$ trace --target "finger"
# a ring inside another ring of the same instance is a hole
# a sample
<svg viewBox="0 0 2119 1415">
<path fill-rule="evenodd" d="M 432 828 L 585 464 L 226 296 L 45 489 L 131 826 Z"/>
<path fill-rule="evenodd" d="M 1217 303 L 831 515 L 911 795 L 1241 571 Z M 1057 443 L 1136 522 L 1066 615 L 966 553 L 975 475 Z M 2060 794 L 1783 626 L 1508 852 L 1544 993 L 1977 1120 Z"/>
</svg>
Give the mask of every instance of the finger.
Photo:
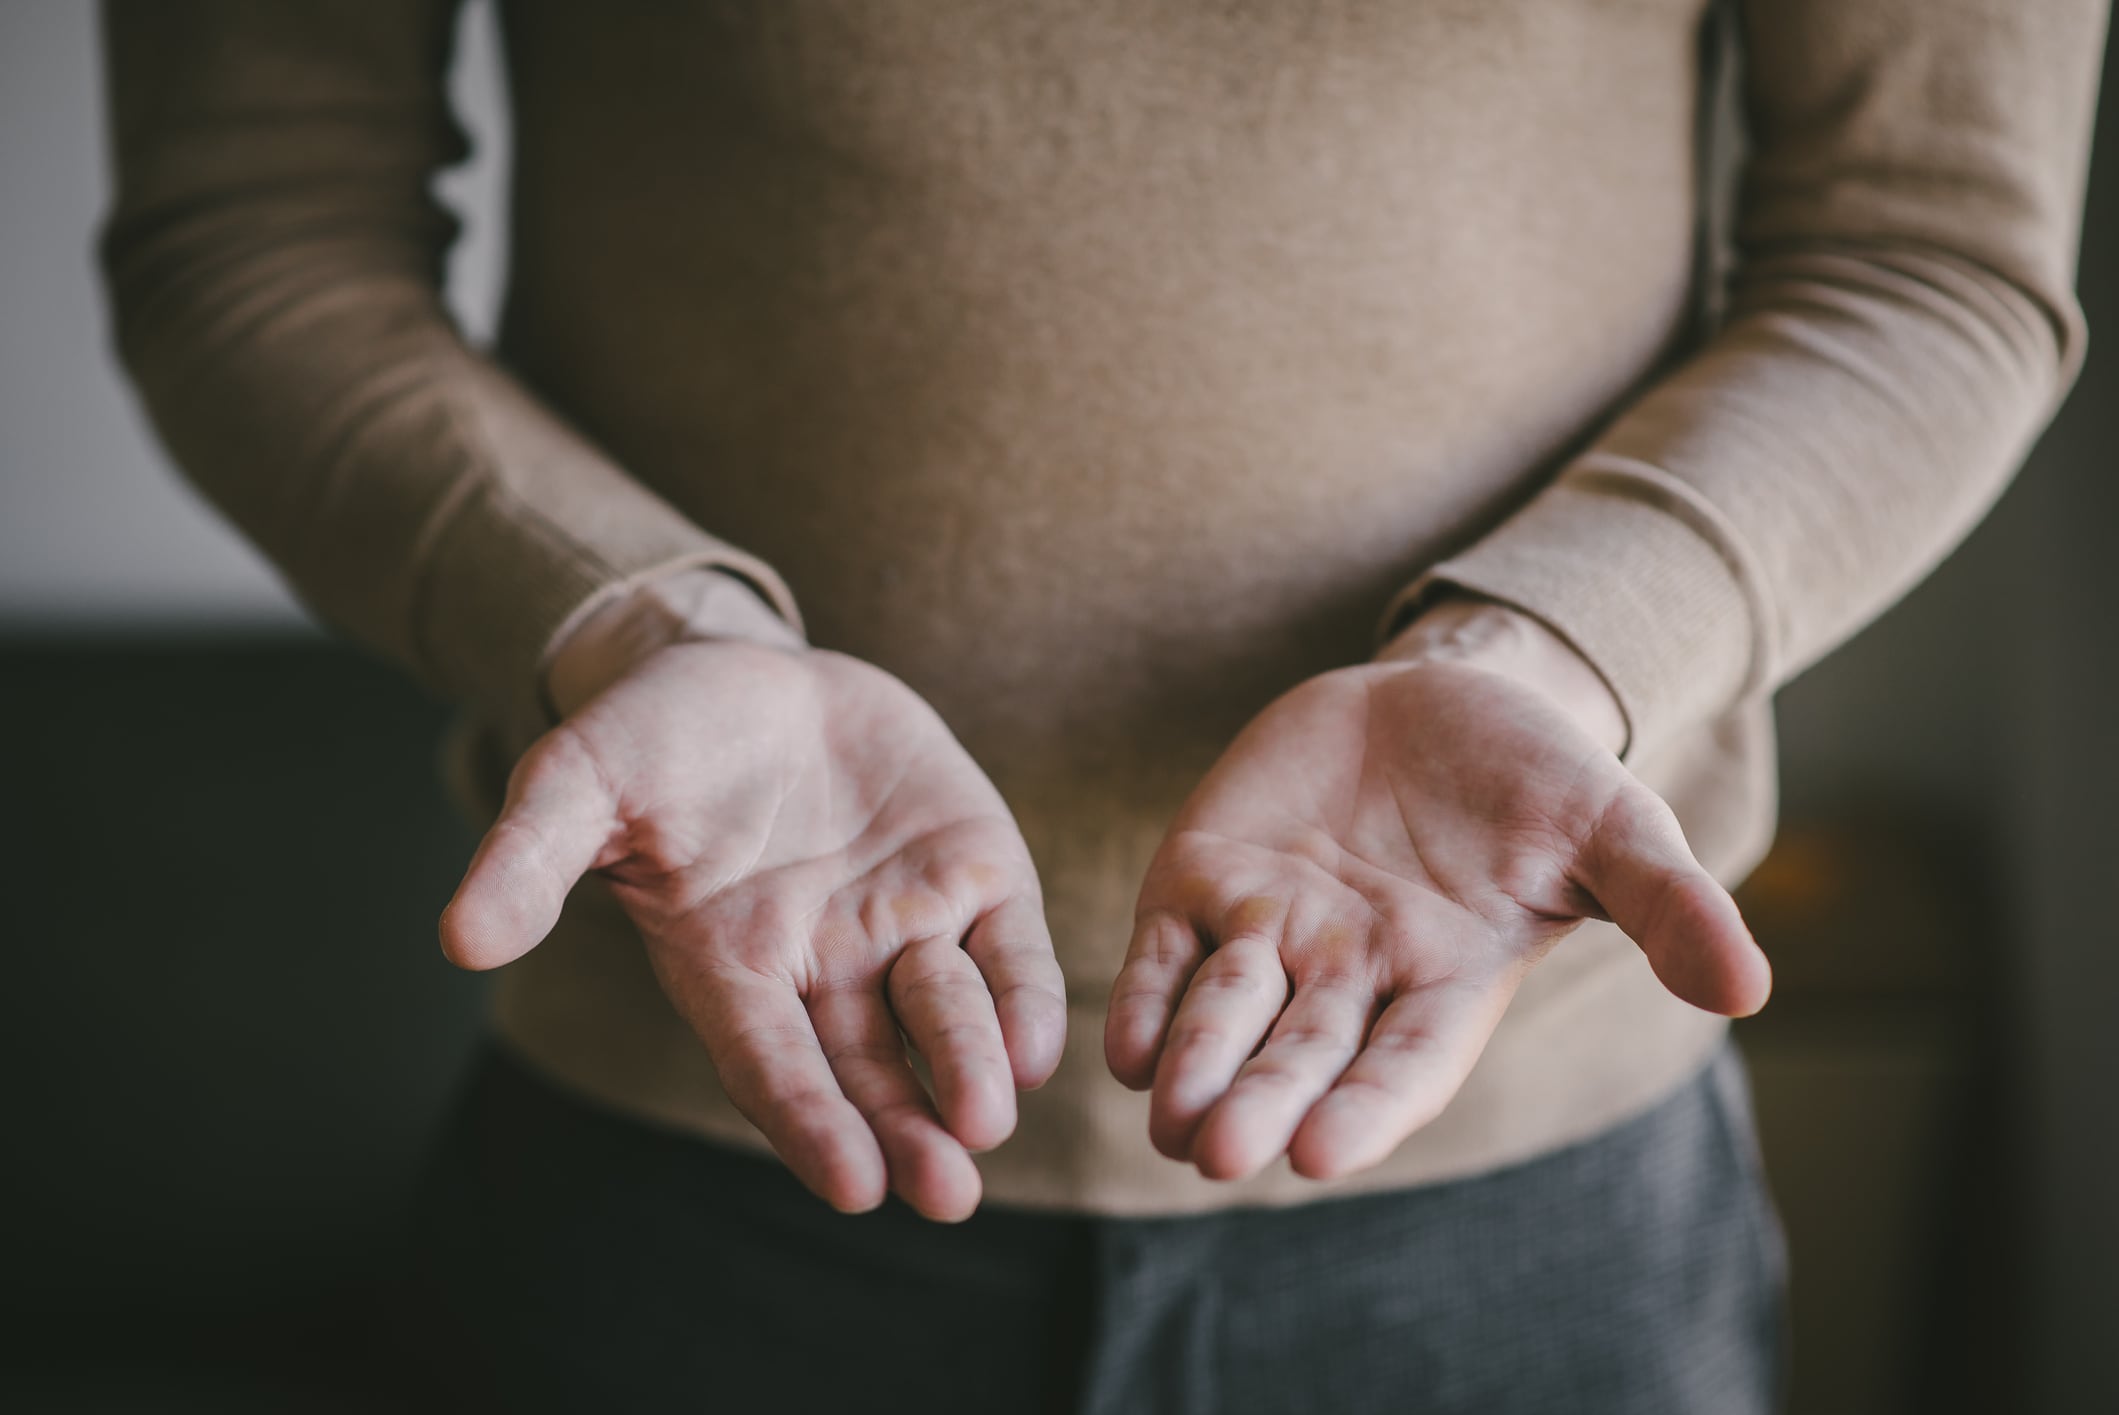
<svg viewBox="0 0 2119 1415">
<path fill-rule="evenodd" d="M 1042 1085 L 1056 1070 L 1063 1052 L 1067 1022 L 1065 983 L 1055 956 L 1040 902 L 1017 896 L 1004 901 L 975 921 L 963 949 L 982 976 L 993 1001 L 1015 1085 L 1027 1089 Z"/>
<path fill-rule="evenodd" d="M 1635 941 L 1666 988 L 1682 1000 L 1709 1011 L 1732 1016 L 1750 1015 L 1763 1007 L 1771 990 L 1771 965 L 1753 939 L 1728 891 L 1697 862 L 1671 809 L 1644 787 L 1624 794 L 1605 813 L 1581 854 L 1580 881 L 1616 925 Z"/>
<path fill-rule="evenodd" d="M 1150 1110 L 1150 1135 L 1158 1150 L 1172 1158 L 1187 1160 L 1198 1124 L 1211 1105 L 1223 1095 L 1241 1065 L 1259 1043 L 1288 998 L 1288 979 L 1275 939 L 1248 932 L 1220 945 L 1197 969 L 1172 1020 L 1157 1068 Z"/>
<path fill-rule="evenodd" d="M 1202 1173 L 1212 1179 L 1238 1179 L 1254 1174 L 1286 1151 L 1299 1123 L 1317 1100 L 1327 1093 L 1359 1052 L 1377 1002 L 1376 988 L 1364 980 L 1327 974 L 1300 983 L 1263 1048 L 1241 1067 L 1227 1092 L 1208 1111 L 1192 1144 L 1191 1157 Z"/>
<path fill-rule="evenodd" d="M 531 950 L 550 932 L 572 887 L 593 867 L 619 830 L 618 806 L 586 752 L 569 737 L 556 734 L 541 741 L 515 768 L 500 817 L 487 832 L 439 924 L 443 953 L 456 966 L 480 970 L 507 964 Z"/>
<path fill-rule="evenodd" d="M 943 1127 L 926 1092 L 908 1062 L 898 1027 L 880 988 L 864 983 L 822 987 L 809 998 L 809 1015 L 837 1081 L 881 1146 L 891 1188 L 923 1216 L 951 1222 L 970 1216 L 982 1191 L 980 1177 L 964 1146 Z"/>
<path fill-rule="evenodd" d="M 1181 997 L 1207 952 L 1192 922 L 1165 910 L 1153 909 L 1138 915 L 1126 960 L 1114 984 L 1107 1007 L 1105 1038 L 1106 1062 L 1116 1079 L 1133 1090 L 1144 1090 L 1153 1082 L 1166 1032 Z"/>
<path fill-rule="evenodd" d="M 1014 1128 L 1016 1117 L 1013 1077 L 992 995 L 974 963 L 952 937 L 931 937 L 906 946 L 891 965 L 887 981 L 888 997 L 899 1023 L 927 1060 L 935 1083 L 935 1099 L 945 1126 L 966 1148 L 983 1151 L 1001 1143 Z"/>
<path fill-rule="evenodd" d="M 1359 1054 L 1298 1125 L 1288 1151 L 1295 1171 L 1307 1177 L 1329 1180 L 1370 1166 L 1384 1159 L 1405 1137 L 1434 1119 L 1457 1093 L 1493 1031 L 1516 986 L 1512 978 L 1479 983 L 1466 981 L 1430 985 L 1402 993 L 1382 1011 Z"/>
<path fill-rule="evenodd" d="M 725 966 L 704 974 L 696 985 L 701 1008 L 694 1022 L 723 1086 L 737 1109 L 761 1131 L 776 1153 L 806 1186 L 840 1211 L 861 1212 L 878 1206 L 886 1194 L 885 1157 L 869 1124 L 842 1091 L 793 984 L 743 968 Z"/>
</svg>

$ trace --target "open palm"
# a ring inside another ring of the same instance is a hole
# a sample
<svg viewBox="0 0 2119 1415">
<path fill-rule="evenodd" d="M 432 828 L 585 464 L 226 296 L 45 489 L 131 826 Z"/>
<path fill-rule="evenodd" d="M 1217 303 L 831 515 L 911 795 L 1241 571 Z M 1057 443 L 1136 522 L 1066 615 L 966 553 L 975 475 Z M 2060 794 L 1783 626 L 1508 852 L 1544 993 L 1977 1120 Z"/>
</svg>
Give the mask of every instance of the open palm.
<svg viewBox="0 0 2119 1415">
<path fill-rule="evenodd" d="M 1105 1048 L 1113 1072 L 1130 1087 L 1153 1088 L 1150 1131 L 1158 1149 L 1220 1179 L 1250 1175 L 1285 1152 L 1301 1174 L 1331 1178 L 1375 1163 L 1448 1104 L 1478 1057 L 1525 973 L 1584 917 L 1610 917 L 1638 942 L 1666 988 L 1710 1011 L 1742 1015 L 1764 1004 L 1768 969 L 1727 892 L 1695 861 L 1669 808 L 1547 697 L 1507 677 L 1460 663 L 1371 664 L 1321 675 L 1282 696 L 1244 730 L 1186 803 L 1151 864 L 1139 898 L 1135 935 L 1111 998 Z"/>
<path fill-rule="evenodd" d="M 495 967 L 531 949 L 553 926 L 566 893 L 587 870 L 601 870 L 642 935 L 660 986 L 702 1039 L 730 1097 L 811 1189 L 842 1209 L 870 1208 L 889 1185 L 929 1217 L 960 1218 L 977 1204 L 980 1182 L 968 1152 L 998 1144 L 1015 1126 L 1015 1087 L 1042 1084 L 1059 1061 L 1065 1006 L 1030 855 L 1002 798 L 928 705 L 890 674 L 840 654 L 721 642 L 680 644 L 655 654 L 541 740 L 516 768 L 502 816 L 487 835 L 443 921 L 444 949 L 466 967 Z M 907 1039 L 931 1065 L 933 1098 L 908 1062 Z"/>
</svg>

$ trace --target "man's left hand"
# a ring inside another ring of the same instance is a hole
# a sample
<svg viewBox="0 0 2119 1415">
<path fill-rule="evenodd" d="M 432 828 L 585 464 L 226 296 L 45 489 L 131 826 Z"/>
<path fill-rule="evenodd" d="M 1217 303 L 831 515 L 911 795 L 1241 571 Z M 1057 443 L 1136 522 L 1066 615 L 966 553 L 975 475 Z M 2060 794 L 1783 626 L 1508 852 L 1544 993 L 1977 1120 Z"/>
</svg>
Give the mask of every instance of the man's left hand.
<svg viewBox="0 0 2119 1415">
<path fill-rule="evenodd" d="M 1107 1013 L 1106 1059 L 1122 1083 L 1153 1092 L 1150 1133 L 1159 1151 L 1219 1179 L 1248 1177 L 1285 1153 L 1300 1174 L 1328 1179 L 1373 1165 L 1441 1111 L 1460 1087 L 1527 971 L 1585 918 L 1610 918 L 1638 943 L 1663 985 L 1691 1005 L 1733 1016 L 1757 1011 L 1770 989 L 1769 968 L 1727 891 L 1694 859 L 1672 810 L 1613 755 L 1623 718 L 1579 658 L 1554 678 L 1525 647 L 1565 642 L 1521 616 L 1500 635 L 1458 634 L 1309 680 L 1276 700 L 1241 733 L 1186 803 L 1152 861 L 1139 899 L 1134 936 Z M 1552 685 L 1589 681 L 1606 695 L 1602 703 L 1571 702 Z M 1449 608 L 1490 624 L 1505 608 Z"/>
</svg>

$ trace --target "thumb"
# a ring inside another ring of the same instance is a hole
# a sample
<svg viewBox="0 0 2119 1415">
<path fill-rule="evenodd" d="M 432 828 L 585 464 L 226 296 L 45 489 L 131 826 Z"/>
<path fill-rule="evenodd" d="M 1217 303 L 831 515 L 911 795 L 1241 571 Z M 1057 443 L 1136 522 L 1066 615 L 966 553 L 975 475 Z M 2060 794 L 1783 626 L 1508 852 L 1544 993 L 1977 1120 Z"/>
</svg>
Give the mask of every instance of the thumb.
<svg viewBox="0 0 2119 1415">
<path fill-rule="evenodd" d="M 458 967 L 480 971 L 501 966 L 529 952 L 550 932 L 573 885 L 594 866 L 618 831 L 617 801 L 585 749 L 569 735 L 553 734 L 543 739 L 516 765 L 501 816 L 487 832 L 439 923 L 443 954 Z"/>
<path fill-rule="evenodd" d="M 1605 914 L 1642 949 L 1658 978 L 1674 996 L 1706 1011 L 1745 1017 L 1762 1009 L 1771 990 L 1771 966 L 1749 931 L 1730 893 L 1697 862 L 1670 807 L 1645 786 L 1631 782 L 1604 812 L 1577 861 L 1578 882 L 1592 894 Z"/>
</svg>

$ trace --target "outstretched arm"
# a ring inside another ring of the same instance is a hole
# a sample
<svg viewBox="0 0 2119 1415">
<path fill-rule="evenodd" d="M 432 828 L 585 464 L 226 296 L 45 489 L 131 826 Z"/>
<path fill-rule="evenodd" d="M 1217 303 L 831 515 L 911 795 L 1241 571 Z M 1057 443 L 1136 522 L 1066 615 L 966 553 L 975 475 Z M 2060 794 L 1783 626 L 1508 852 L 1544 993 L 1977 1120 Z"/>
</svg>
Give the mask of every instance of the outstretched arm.
<svg viewBox="0 0 2119 1415">
<path fill-rule="evenodd" d="M 2081 200 L 2105 27 L 2107 0 L 1743 0 L 1744 97 L 1750 143 L 1735 215 L 1736 258 L 1723 326 L 1696 355 L 1625 410 L 1552 483 L 1492 533 L 1410 584 L 1384 615 L 1384 639 L 1432 594 L 1458 587 L 1513 605 L 1561 631 L 1610 683 L 1629 722 L 1628 762 L 1643 760 L 1671 737 L 1785 683 L 1905 594 L 1969 531 L 1999 494 L 2080 368 L 2086 334 L 2073 286 Z"/>
<path fill-rule="evenodd" d="M 165 445 L 191 480 L 257 543 L 316 614 L 525 741 L 551 722 L 538 673 L 562 630 L 631 583 L 692 564 L 740 573 L 795 623 L 794 601 L 770 566 L 716 538 L 661 501 L 462 338 L 445 311 L 439 281 L 456 223 L 429 192 L 435 173 L 467 152 L 445 96 L 456 0 L 186 0 L 110 0 L 103 11 L 117 191 L 100 246 L 120 353 Z"/>
<path fill-rule="evenodd" d="M 1609 917 L 1638 943 L 1670 992 L 1705 1009 L 1741 1015 L 1765 1001 L 1769 973 L 1726 891 L 1695 861 L 1671 812 L 1624 765 L 1782 683 L 1883 609 L 1949 550 L 1990 503 L 2072 379 L 2085 337 L 2071 288 L 2081 184 L 2105 19 L 2103 0 L 1752 0 L 1744 6 L 1751 136 L 1727 323 L 1701 351 L 1619 416 L 1557 479 L 1493 532 L 1409 585 L 1382 617 L 1378 660 L 1298 685 L 1248 726 L 1189 800 L 1147 871 L 1132 946 L 1110 1002 L 1106 1056 L 1121 1081 L 1154 1090 L 1150 1129 L 1163 1152 L 1223 1178 L 1249 1173 L 1286 1152 L 1300 1172 L 1327 1177 L 1375 1163 L 1455 1095 L 1527 971 L 1584 917 Z"/>
<path fill-rule="evenodd" d="M 112 0 L 104 19 L 120 195 L 101 244 L 122 353 L 165 442 L 189 476 L 259 544 L 316 612 L 532 746 L 441 927 L 446 953 L 464 967 L 496 967 L 538 945 L 582 874 L 603 870 L 640 931 L 666 994 L 703 1040 L 731 1096 L 806 1183 L 840 1208 L 872 1207 L 889 1187 L 935 1218 L 962 1217 L 980 1196 L 970 1155 L 1013 1129 L 1015 1086 L 1040 1084 L 1057 1064 L 1065 1008 L 1028 852 L 999 795 L 926 704 L 880 669 L 806 646 L 790 594 L 771 568 L 688 522 L 459 337 L 443 310 L 438 278 L 454 224 L 428 193 L 433 174 L 464 151 L 443 94 L 455 5 L 447 0 Z M 907 1062 L 906 1037 L 931 1064 L 933 1096 Z M 630 614 L 668 603 L 678 632 Z"/>
</svg>

